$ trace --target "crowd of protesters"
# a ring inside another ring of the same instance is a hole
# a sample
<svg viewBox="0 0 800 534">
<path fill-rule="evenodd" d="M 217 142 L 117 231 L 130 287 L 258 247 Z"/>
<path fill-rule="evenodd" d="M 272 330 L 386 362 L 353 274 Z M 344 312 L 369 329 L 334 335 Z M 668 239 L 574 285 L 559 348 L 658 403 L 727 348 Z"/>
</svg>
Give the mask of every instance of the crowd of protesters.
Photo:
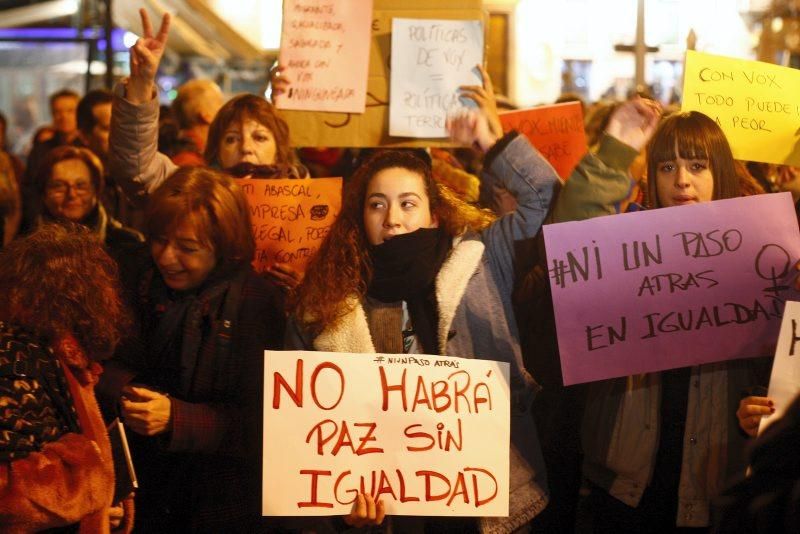
<svg viewBox="0 0 800 534">
<path fill-rule="evenodd" d="M 776 410 L 766 394 L 771 361 L 765 357 L 702 365 L 572 386 L 563 385 L 541 225 L 787 190 L 800 202 L 800 189 L 795 168 L 736 161 L 718 123 L 699 113 L 665 109 L 645 95 L 586 105 L 585 127 L 590 149 L 565 183 L 523 135 L 502 130 L 490 78 L 482 68 L 483 85 L 461 88 L 476 108 L 449 116 L 447 129 L 458 149 L 405 150 L 292 148 L 287 125 L 269 100 L 251 94 L 226 99 L 214 82 L 194 79 L 181 87 L 171 109 L 159 107 L 155 81 L 169 32 L 169 14 L 156 33 L 142 11 L 143 35 L 131 49 L 131 76 L 110 91 L 56 92 L 50 99 L 52 123 L 35 132 L 29 154 L 15 154 L 6 143 L 6 119 L 0 115 L 0 395 L 0 531 L 23 532 L 53 529 L 86 532 L 334 532 L 352 529 L 393 532 L 796 532 L 800 527 L 799 403 L 756 441 L 759 421 Z M 382 499 L 358 493 L 349 516 L 281 519 L 261 516 L 263 350 L 299 349 L 347 353 L 415 353 L 491 359 L 509 364 L 512 402 L 509 449 L 511 486 L 508 518 L 387 517 Z M 304 276 L 281 262 L 258 274 L 251 265 L 255 249 L 246 197 L 234 178 L 302 178 L 343 175 L 343 209 Z M 118 416 L 126 426 L 141 485 L 135 494 L 114 497 L 114 475 L 106 424 Z M 289 84 L 278 69 L 271 80 L 278 96 Z"/>
</svg>

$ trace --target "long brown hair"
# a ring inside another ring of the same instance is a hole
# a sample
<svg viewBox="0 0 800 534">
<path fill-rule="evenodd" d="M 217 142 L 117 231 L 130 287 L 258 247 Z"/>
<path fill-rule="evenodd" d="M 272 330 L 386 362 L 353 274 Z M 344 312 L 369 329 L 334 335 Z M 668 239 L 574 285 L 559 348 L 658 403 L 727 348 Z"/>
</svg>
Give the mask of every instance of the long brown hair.
<svg viewBox="0 0 800 534">
<path fill-rule="evenodd" d="M 490 211 L 479 209 L 464 202 L 448 189 L 433 180 L 430 163 L 407 151 L 383 151 L 376 153 L 359 168 L 345 188 L 341 213 L 315 256 L 310 262 L 306 275 L 293 300 L 294 314 L 310 333 L 317 335 L 325 328 L 333 325 L 350 310 L 346 299 L 353 297 L 361 298 L 366 294 L 372 275 L 372 266 L 369 259 L 364 221 L 364 210 L 367 188 L 372 178 L 380 171 L 392 168 L 406 169 L 421 176 L 429 199 L 431 215 L 437 219 L 439 226 L 452 238 L 469 229 L 480 232 L 496 218 Z"/>
<path fill-rule="evenodd" d="M 248 264 L 252 261 L 255 251 L 250 212 L 242 189 L 231 177 L 219 171 L 202 167 L 182 167 L 167 179 L 149 198 L 146 213 L 146 236 L 150 239 L 171 231 L 183 221 L 188 221 L 195 231 L 200 242 L 214 249 L 218 262 L 219 273 L 227 273 Z"/>
<path fill-rule="evenodd" d="M 0 292 L 3 296 L 0 306 L 0 319 L 20 325 L 47 336 L 53 341 L 66 334 L 73 334 L 91 360 L 99 360 L 110 357 L 131 321 L 120 297 L 117 265 L 104 250 L 102 245 L 89 230 L 77 224 L 63 222 L 58 224 L 45 224 L 29 236 L 12 242 L 0 252 Z"/>
<path fill-rule="evenodd" d="M 647 147 L 647 170 L 649 207 L 656 208 L 663 206 L 658 196 L 657 179 L 657 167 L 665 161 L 675 160 L 676 147 L 680 157 L 684 159 L 707 159 L 714 180 L 712 200 L 738 197 L 740 193 L 738 173 L 730 146 L 722 130 L 714 120 L 704 114 L 694 111 L 671 114 L 662 120 Z"/>
<path fill-rule="evenodd" d="M 251 118 L 269 129 L 273 134 L 276 147 L 275 164 L 295 165 L 298 159 L 289 144 L 289 128 L 285 121 L 277 115 L 275 108 L 263 98 L 255 95 L 245 94 L 236 97 L 227 102 L 219 111 L 210 125 L 204 156 L 205 161 L 211 166 L 219 166 L 219 147 L 225 132 L 232 123 L 240 121 L 246 118 Z"/>
</svg>

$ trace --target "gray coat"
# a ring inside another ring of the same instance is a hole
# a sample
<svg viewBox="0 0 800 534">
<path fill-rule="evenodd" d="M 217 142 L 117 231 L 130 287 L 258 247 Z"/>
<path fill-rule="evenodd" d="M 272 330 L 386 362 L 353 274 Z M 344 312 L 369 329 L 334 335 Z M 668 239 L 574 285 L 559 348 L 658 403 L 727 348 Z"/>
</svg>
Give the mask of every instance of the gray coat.
<svg viewBox="0 0 800 534">
<path fill-rule="evenodd" d="M 495 179 L 517 197 L 518 210 L 499 219 L 479 234 L 469 233 L 457 239 L 450 254 L 438 273 L 435 284 L 439 315 L 438 341 L 441 353 L 452 356 L 495 360 L 510 363 L 512 400 L 511 412 L 510 513 L 509 518 L 483 518 L 481 524 L 483 532 L 511 532 L 528 522 L 546 506 L 548 498 L 545 472 L 536 430 L 529 408 L 538 385 L 523 364 L 518 332 L 512 309 L 511 298 L 514 280 L 515 241 L 533 237 L 539 230 L 548 210 L 557 176 L 552 168 L 523 136 L 511 139 L 489 163 L 486 179 Z M 296 325 L 290 327 L 287 337 L 287 348 L 340 352 L 375 353 L 365 313 L 361 303 L 354 300 L 352 310 L 336 324 L 312 339 L 300 331 Z"/>
</svg>

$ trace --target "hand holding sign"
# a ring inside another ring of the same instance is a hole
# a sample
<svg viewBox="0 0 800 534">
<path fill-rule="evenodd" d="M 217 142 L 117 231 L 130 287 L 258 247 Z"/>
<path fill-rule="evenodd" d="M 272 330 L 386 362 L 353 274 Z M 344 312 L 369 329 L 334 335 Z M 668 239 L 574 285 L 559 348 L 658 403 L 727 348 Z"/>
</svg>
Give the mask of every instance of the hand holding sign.
<svg viewBox="0 0 800 534">
<path fill-rule="evenodd" d="M 762 418 L 775 413 L 774 402 L 767 397 L 753 396 L 748 396 L 740 401 L 739 406 L 736 413 L 740 428 L 749 436 L 754 437 L 757 435 L 759 426 Z"/>
<path fill-rule="evenodd" d="M 503 130 L 498 113 L 495 95 L 492 82 L 488 72 L 480 65 L 475 66 L 480 72 L 483 82 L 483 86 L 477 85 L 463 85 L 459 88 L 463 97 L 468 98 L 474 101 L 487 118 L 491 133 L 498 138 L 503 137 Z"/>
<path fill-rule="evenodd" d="M 375 500 L 370 494 L 359 493 L 355 503 L 353 505 L 353 511 L 343 519 L 347 525 L 355 528 L 359 528 L 371 526 L 376 526 L 381 525 L 385 517 L 385 506 L 383 500 Z"/>
<path fill-rule="evenodd" d="M 271 99 L 274 100 L 281 95 L 286 93 L 291 82 L 286 74 L 287 69 L 278 63 L 277 63 L 270 69 L 269 83 L 271 90 Z"/>
</svg>

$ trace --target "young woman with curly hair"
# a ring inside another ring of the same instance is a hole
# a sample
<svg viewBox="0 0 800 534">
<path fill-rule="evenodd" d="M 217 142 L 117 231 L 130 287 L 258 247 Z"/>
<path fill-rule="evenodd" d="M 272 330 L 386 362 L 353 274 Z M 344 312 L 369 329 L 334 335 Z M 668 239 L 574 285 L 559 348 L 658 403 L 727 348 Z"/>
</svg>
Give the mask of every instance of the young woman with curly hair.
<svg viewBox="0 0 800 534">
<path fill-rule="evenodd" d="M 119 296 L 116 265 L 89 231 L 77 225 L 45 225 L 29 236 L 13 242 L 0 253 L 0 291 L 4 296 L 0 309 L 0 396 L 3 406 L 0 421 L 0 529 L 4 532 L 29 532 L 79 523 L 80 532 L 109 532 L 112 514 L 116 528 L 126 509 L 122 530 L 129 531 L 132 524 L 131 502 L 112 508 L 114 473 L 109 439 L 93 393 L 101 368 L 99 362 L 111 356 L 130 320 Z"/>
<path fill-rule="evenodd" d="M 395 528 L 509 532 L 525 527 L 547 504 L 546 484 L 536 431 L 529 409 L 537 383 L 524 367 L 511 306 L 516 241 L 535 236 L 547 212 L 557 178 L 552 168 L 524 138 L 513 133 L 503 136 L 489 125 L 499 123 L 490 111 L 457 116 L 449 122 L 452 137 L 459 142 L 478 145 L 486 154 L 484 180 L 495 180 L 517 196 L 518 210 L 499 219 L 458 200 L 455 195 L 433 181 L 430 162 L 408 153 L 392 151 L 379 152 L 360 167 L 346 189 L 340 214 L 298 289 L 292 325 L 286 340 L 290 347 L 324 351 L 366 353 L 422 353 L 491 359 L 511 364 L 511 474 L 510 515 L 506 518 L 461 519 L 392 517 Z M 359 495 L 347 523 L 357 526 L 379 523 L 383 518 L 384 506 L 367 495 Z"/>
<path fill-rule="evenodd" d="M 255 273 L 250 265 L 255 248 L 246 198 L 237 183 L 228 176 L 208 168 L 180 168 L 152 194 L 146 211 L 148 247 L 137 260 L 123 266 L 125 286 L 136 313 L 136 334 L 124 343 L 108 365 L 97 390 L 109 407 L 118 407 L 127 426 L 140 477 L 138 529 L 143 532 L 251 532 L 260 519 L 260 482 L 263 364 L 263 350 L 281 348 L 285 325 L 281 292 Z"/>
</svg>

